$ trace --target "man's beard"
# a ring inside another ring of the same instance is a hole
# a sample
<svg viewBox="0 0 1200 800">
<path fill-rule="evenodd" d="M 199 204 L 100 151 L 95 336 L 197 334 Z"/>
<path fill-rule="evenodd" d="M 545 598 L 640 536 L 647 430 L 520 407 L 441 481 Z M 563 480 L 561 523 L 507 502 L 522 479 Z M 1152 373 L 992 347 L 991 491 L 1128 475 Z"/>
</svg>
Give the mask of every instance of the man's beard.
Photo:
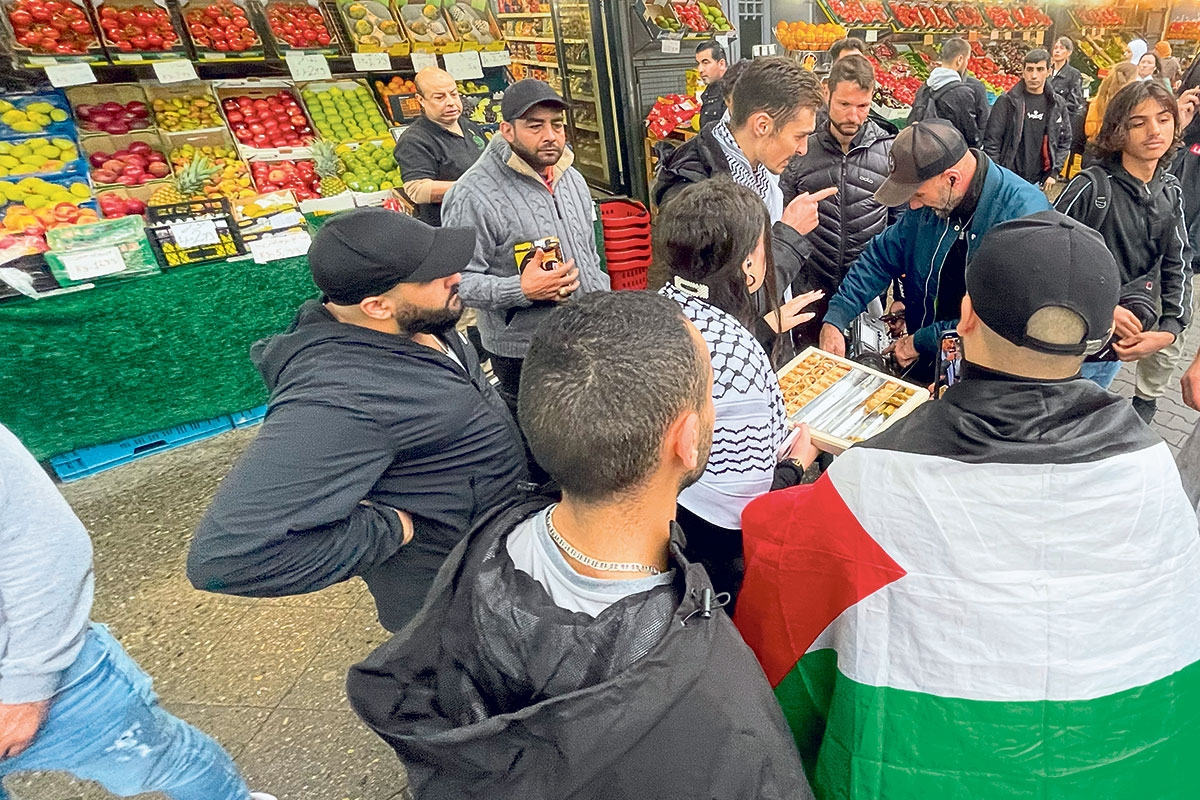
<svg viewBox="0 0 1200 800">
<path fill-rule="evenodd" d="M 539 150 L 529 150 L 523 147 L 514 141 L 511 143 L 511 147 L 516 154 L 532 167 L 539 172 L 557 163 L 562 158 L 563 150 L 556 148 L 552 155 Z"/>
<path fill-rule="evenodd" d="M 459 298 L 456 288 L 444 308 L 435 310 L 411 308 L 397 309 L 394 318 L 401 333 L 410 336 L 417 334 L 426 334 L 440 337 L 454 328 L 464 312 L 461 302 L 454 302 Z"/>
<path fill-rule="evenodd" d="M 831 124 L 843 137 L 852 138 L 857 135 L 862 126 L 852 123 L 833 123 L 831 120 Z"/>
</svg>

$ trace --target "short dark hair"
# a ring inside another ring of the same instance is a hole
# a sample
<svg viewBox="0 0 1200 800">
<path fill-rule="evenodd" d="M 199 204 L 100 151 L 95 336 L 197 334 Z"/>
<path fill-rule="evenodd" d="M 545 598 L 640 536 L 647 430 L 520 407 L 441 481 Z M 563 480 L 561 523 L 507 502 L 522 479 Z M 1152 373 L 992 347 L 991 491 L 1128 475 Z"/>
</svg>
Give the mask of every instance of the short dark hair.
<svg viewBox="0 0 1200 800">
<path fill-rule="evenodd" d="M 1095 144 L 1098 156 L 1105 159 L 1115 157 L 1121 153 L 1128 142 L 1129 124 L 1130 118 L 1137 107 L 1147 100 L 1156 100 L 1162 109 L 1172 114 L 1175 128 L 1174 137 L 1177 142 L 1181 136 L 1178 103 L 1173 93 L 1158 81 L 1139 81 L 1135 80 L 1121 89 L 1113 96 L 1105 110 L 1101 128 L 1096 138 Z M 1169 153 L 1162 160 L 1169 163 Z"/>
<path fill-rule="evenodd" d="M 708 40 L 700 43 L 696 48 L 695 53 L 699 54 L 707 50 L 711 52 L 711 58 L 715 61 L 727 60 L 727 54 L 725 49 L 717 40 Z"/>
<path fill-rule="evenodd" d="M 832 65 L 827 80 L 827 84 L 831 95 L 840 83 L 846 82 L 851 83 L 863 90 L 873 91 L 875 87 L 875 74 L 874 69 L 869 60 L 861 55 L 851 54 L 837 61 Z"/>
<path fill-rule="evenodd" d="M 650 292 L 596 292 L 560 305 L 539 325 L 523 363 L 518 408 L 519 420 L 535 459 L 565 493 L 584 503 L 613 500 L 640 487 L 659 465 L 662 442 L 668 427 L 683 413 L 703 410 L 709 396 L 707 352 L 701 350 L 677 302 Z"/>
<path fill-rule="evenodd" d="M 846 37 L 836 41 L 831 45 L 829 50 L 832 60 L 836 62 L 846 51 L 852 50 L 864 55 L 867 53 L 867 46 L 865 41 L 857 37 Z"/>
<path fill-rule="evenodd" d="M 1048 65 L 1051 60 L 1049 52 L 1042 48 L 1036 48 L 1027 52 L 1022 60 L 1025 65 L 1044 62 Z"/>
<path fill-rule="evenodd" d="M 709 290 L 708 302 L 737 319 L 749 330 L 754 331 L 760 313 L 747 290 L 742 264 L 762 239 L 766 241 L 767 269 L 763 296 L 769 302 L 778 297 L 771 254 L 770 219 L 766 207 L 757 194 L 726 176 L 720 176 L 685 187 L 661 209 L 652 229 L 653 259 L 657 273 L 705 285 Z"/>
<path fill-rule="evenodd" d="M 745 124 L 751 115 L 760 112 L 766 112 L 778 126 L 786 125 L 803 108 L 819 109 L 824 102 L 819 81 L 812 73 L 785 57 L 764 57 L 754 59 L 738 79 L 730 109 L 732 125 L 737 128 Z"/>
<path fill-rule="evenodd" d="M 1073 40 L 1066 36 L 1060 36 L 1055 41 L 1055 43 L 1060 45 L 1069 52 L 1074 52 L 1075 46 Z"/>
<path fill-rule="evenodd" d="M 940 61 L 944 63 L 958 58 L 965 55 L 969 56 L 971 52 L 971 48 L 970 43 L 960 37 L 951 37 L 943 42 L 940 49 L 939 54 Z"/>
<path fill-rule="evenodd" d="M 749 66 L 751 62 L 748 60 L 739 60 L 727 68 L 726 72 L 718 82 L 719 88 L 727 109 L 732 107 L 732 99 L 734 88 L 741 75 Z"/>
</svg>

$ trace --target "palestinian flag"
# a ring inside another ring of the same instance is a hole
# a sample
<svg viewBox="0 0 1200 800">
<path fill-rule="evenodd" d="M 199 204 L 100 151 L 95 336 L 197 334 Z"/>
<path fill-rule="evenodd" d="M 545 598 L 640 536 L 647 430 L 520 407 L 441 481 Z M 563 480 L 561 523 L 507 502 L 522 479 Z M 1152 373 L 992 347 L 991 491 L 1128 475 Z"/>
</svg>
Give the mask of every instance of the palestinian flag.
<svg viewBox="0 0 1200 800">
<path fill-rule="evenodd" d="M 1052 385 L 968 379 L 884 434 L 847 451 L 816 484 L 763 495 L 743 515 L 747 575 L 734 620 L 761 663 L 787 717 L 817 798 L 1111 800 L 1200 798 L 1200 545 L 1195 518 L 1166 445 L 1136 420 L 1128 403 L 1079 379 Z"/>
</svg>

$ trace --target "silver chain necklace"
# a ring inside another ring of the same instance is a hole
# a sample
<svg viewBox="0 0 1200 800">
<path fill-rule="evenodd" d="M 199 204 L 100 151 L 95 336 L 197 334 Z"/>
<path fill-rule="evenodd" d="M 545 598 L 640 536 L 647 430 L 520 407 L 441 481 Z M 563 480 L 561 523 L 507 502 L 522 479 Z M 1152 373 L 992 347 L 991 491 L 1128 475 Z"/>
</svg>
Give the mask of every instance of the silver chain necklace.
<svg viewBox="0 0 1200 800">
<path fill-rule="evenodd" d="M 572 558 L 580 563 L 597 570 L 611 572 L 643 572 L 652 575 L 658 575 L 662 572 L 657 567 L 635 563 L 610 562 L 597 560 L 582 553 L 566 541 L 556 529 L 552 520 L 552 514 L 558 504 L 552 504 L 546 511 L 545 518 L 548 531 L 551 538 L 562 551 Z"/>
</svg>

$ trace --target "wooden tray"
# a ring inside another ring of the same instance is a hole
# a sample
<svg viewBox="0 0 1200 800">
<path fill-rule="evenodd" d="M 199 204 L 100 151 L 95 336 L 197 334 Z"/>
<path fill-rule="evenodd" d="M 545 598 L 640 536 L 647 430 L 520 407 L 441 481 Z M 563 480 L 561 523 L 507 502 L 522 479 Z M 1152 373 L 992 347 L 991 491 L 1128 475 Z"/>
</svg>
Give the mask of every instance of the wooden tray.
<svg viewBox="0 0 1200 800">
<path fill-rule="evenodd" d="M 815 443 L 828 452 L 839 454 L 856 442 L 862 441 L 885 430 L 929 398 L 928 390 L 810 346 L 781 369 L 778 373 L 790 420 L 808 423 Z M 812 393 L 813 386 L 821 388 Z"/>
</svg>

